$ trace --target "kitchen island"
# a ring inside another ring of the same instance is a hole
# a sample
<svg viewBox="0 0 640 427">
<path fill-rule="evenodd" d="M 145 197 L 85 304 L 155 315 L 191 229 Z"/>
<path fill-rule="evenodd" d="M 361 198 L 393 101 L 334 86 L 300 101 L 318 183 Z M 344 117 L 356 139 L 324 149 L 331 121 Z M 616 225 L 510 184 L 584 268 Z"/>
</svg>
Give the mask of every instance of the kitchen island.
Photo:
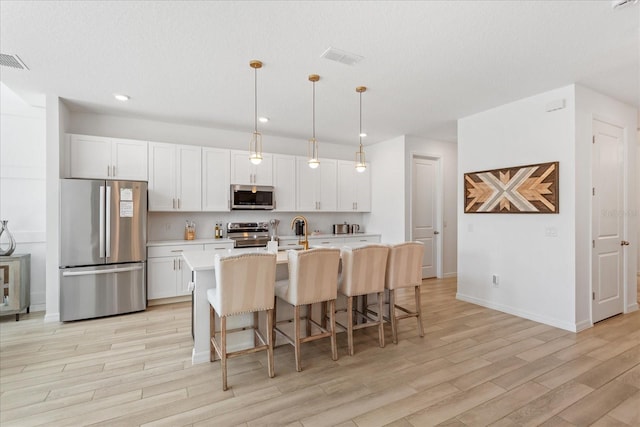
<svg viewBox="0 0 640 427">
<path fill-rule="evenodd" d="M 210 337 L 209 322 L 209 304 L 207 298 L 207 290 L 215 287 L 215 279 L 214 262 L 216 254 L 228 254 L 247 253 L 259 251 L 264 252 L 265 248 L 231 249 L 222 251 L 218 250 L 192 251 L 183 252 L 182 256 L 192 273 L 194 322 L 193 328 L 194 340 L 194 346 L 192 354 L 192 364 L 210 362 L 210 348 L 209 341 Z M 228 336 L 228 350 L 233 351 L 253 344 L 252 330 Z M 227 325 L 229 329 L 238 328 L 251 325 L 253 321 L 253 314 L 247 314 L 228 318 Z M 278 280 L 288 277 L 287 264 L 287 251 L 279 251 L 277 255 L 277 266 L 276 275 Z"/>
<path fill-rule="evenodd" d="M 182 257 L 191 271 L 191 275 L 193 295 L 193 324 L 194 346 L 192 354 L 192 364 L 209 362 L 210 356 L 209 304 L 207 298 L 207 290 L 215 287 L 215 279 L 214 262 L 216 254 L 235 254 L 266 251 L 266 248 L 248 248 L 244 249 L 225 249 L 197 251 L 182 251 Z M 335 247 L 348 246 L 355 247 L 380 242 L 380 234 L 363 234 L 355 241 L 345 242 L 344 240 L 332 241 L 328 245 L 323 241 L 312 242 L 311 247 L 331 246 Z M 228 336 L 227 341 L 229 351 L 233 351 L 253 345 L 253 333 L 249 328 L 248 330 Z M 277 255 L 276 280 L 285 280 L 288 276 L 288 259 L 286 250 L 279 250 Z M 252 325 L 253 319 L 253 314 L 228 317 L 227 324 L 227 329 L 240 328 Z M 278 300 L 277 314 L 278 320 L 288 319 L 292 317 L 293 310 L 291 306 Z M 369 238 L 364 241 L 361 236 Z M 276 345 L 278 341 L 276 336 Z"/>
</svg>

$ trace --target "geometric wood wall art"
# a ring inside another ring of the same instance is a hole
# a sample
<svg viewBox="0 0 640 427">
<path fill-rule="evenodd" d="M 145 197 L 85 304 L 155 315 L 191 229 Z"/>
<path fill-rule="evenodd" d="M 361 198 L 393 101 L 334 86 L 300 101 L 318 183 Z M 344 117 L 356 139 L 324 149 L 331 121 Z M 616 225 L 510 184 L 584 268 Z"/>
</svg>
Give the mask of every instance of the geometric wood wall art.
<svg viewBox="0 0 640 427">
<path fill-rule="evenodd" d="M 513 167 L 464 174 L 464 193 L 465 213 L 559 213 L 558 183 L 559 175 L 559 161 L 539 164 Z"/>
</svg>

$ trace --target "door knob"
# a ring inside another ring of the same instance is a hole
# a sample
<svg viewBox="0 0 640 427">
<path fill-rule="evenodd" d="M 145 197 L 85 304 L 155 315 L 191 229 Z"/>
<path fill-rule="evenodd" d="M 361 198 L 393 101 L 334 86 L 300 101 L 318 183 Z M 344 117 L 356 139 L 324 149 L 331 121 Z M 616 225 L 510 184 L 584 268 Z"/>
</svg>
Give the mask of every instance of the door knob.
<svg viewBox="0 0 640 427">
<path fill-rule="evenodd" d="M 433 234 L 436 235 L 440 234 L 439 231 L 434 231 Z"/>
<path fill-rule="evenodd" d="M 622 240 L 621 242 L 621 246 L 627 246 L 631 243 L 628 241 Z"/>
</svg>

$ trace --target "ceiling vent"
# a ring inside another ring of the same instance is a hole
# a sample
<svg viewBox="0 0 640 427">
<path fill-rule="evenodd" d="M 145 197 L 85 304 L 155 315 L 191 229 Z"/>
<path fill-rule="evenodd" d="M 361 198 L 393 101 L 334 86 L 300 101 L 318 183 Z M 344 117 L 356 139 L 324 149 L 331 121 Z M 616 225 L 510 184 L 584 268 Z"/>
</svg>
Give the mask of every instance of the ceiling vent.
<svg viewBox="0 0 640 427">
<path fill-rule="evenodd" d="M 342 63 L 348 65 L 354 65 L 364 59 L 364 57 L 338 49 L 330 47 L 320 56 L 323 58 Z"/>
<path fill-rule="evenodd" d="M 612 0 L 611 8 L 615 9 L 620 8 L 627 6 L 633 5 L 638 3 L 638 0 Z"/>
<path fill-rule="evenodd" d="M 17 55 L 13 55 L 5 54 L 0 53 L 0 66 L 4 66 L 18 69 L 22 69 L 29 70 L 29 69 L 23 61 Z"/>
</svg>

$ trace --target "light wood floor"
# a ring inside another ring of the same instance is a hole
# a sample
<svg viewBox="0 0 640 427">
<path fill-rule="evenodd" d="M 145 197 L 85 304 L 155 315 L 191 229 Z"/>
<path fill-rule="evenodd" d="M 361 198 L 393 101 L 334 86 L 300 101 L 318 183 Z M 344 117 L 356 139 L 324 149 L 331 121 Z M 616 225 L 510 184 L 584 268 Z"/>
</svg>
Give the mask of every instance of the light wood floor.
<svg viewBox="0 0 640 427">
<path fill-rule="evenodd" d="M 392 344 L 388 327 L 386 348 L 378 348 L 375 328 L 356 331 L 356 356 L 346 356 L 346 335 L 339 334 L 339 361 L 332 362 L 328 340 L 306 344 L 303 350 L 303 372 L 295 373 L 292 346 L 276 348 L 276 378 L 267 378 L 265 353 L 229 360 L 229 391 L 221 392 L 219 362 L 191 366 L 190 305 L 184 303 L 153 307 L 143 313 L 65 324 L 43 324 L 42 312 L 25 315 L 16 323 L 11 315 L 0 320 L 0 422 L 1 426 L 66 425 L 254 426 L 259 425 L 422 426 L 442 424 L 447 426 L 516 425 L 577 426 L 640 426 L 640 312 L 609 319 L 588 330 L 575 334 L 481 307 L 455 300 L 456 279 L 426 281 L 422 288 L 426 333 L 424 338 L 417 337 L 414 319 L 401 322 L 399 345 Z"/>
</svg>

